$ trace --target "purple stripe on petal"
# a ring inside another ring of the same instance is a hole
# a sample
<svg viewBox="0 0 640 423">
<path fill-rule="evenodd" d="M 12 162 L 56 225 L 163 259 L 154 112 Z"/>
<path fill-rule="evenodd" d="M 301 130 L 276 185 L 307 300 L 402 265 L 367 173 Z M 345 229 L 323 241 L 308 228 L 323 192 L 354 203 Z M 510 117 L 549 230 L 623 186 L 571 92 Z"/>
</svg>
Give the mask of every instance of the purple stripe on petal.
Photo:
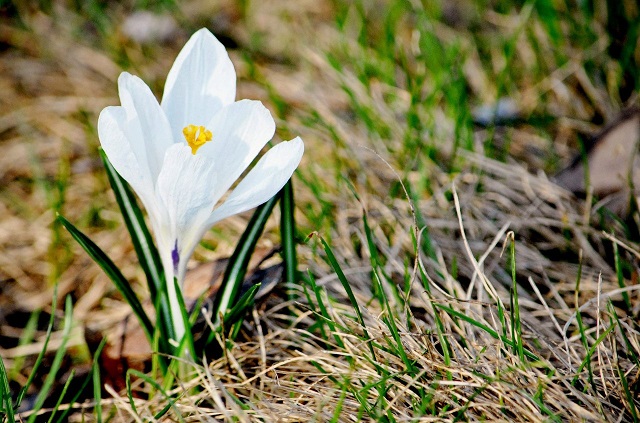
<svg viewBox="0 0 640 423">
<path fill-rule="evenodd" d="M 180 258 L 178 250 L 177 240 L 176 240 L 174 249 L 172 251 L 172 257 L 174 269 L 174 272 L 177 272 L 179 262 Z"/>
</svg>

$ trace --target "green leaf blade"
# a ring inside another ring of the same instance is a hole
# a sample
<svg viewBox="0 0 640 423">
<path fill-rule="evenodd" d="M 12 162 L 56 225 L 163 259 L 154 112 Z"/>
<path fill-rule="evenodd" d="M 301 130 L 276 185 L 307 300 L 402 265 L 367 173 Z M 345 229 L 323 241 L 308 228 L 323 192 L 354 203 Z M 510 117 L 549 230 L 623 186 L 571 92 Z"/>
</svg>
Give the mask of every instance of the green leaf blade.
<svg viewBox="0 0 640 423">
<path fill-rule="evenodd" d="M 216 298 L 213 309 L 216 324 L 219 323 L 219 318 L 220 314 L 225 315 L 233 306 L 240 291 L 240 288 L 245 277 L 250 259 L 255 249 L 257 242 L 263 231 L 267 221 L 272 212 L 279 197 L 276 195 L 262 205 L 257 208 L 240 239 L 229 261 L 222 283 L 220 290 Z"/>
<path fill-rule="evenodd" d="M 295 238 L 294 197 L 292 182 L 290 179 L 280 192 L 280 200 L 281 220 L 280 225 L 282 248 L 282 255 L 284 260 L 285 270 L 285 280 L 290 283 L 294 283 L 298 281 L 297 266 L 296 243 Z"/>
<path fill-rule="evenodd" d="M 144 331 L 149 341 L 152 343 L 154 328 L 135 293 L 124 276 L 109 257 L 98 246 L 66 219 L 59 214 L 57 218 L 73 237 L 83 248 L 87 253 L 102 269 L 112 281 L 124 297 L 131 307 L 134 313 L 139 320 Z"/>
</svg>

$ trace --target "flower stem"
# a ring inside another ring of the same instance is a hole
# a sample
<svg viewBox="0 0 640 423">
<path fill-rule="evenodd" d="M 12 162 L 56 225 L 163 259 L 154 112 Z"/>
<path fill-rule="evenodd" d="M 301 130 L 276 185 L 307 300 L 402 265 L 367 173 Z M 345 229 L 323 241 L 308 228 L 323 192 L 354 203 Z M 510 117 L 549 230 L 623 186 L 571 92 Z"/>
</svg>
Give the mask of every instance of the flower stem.
<svg viewBox="0 0 640 423">
<path fill-rule="evenodd" d="M 179 286 L 179 284 L 174 276 L 170 281 L 167 277 L 167 295 L 168 293 L 170 312 L 175 336 L 174 340 L 178 346 L 185 334 L 185 321 L 184 321 L 180 303 L 178 296 L 177 286 Z"/>
</svg>

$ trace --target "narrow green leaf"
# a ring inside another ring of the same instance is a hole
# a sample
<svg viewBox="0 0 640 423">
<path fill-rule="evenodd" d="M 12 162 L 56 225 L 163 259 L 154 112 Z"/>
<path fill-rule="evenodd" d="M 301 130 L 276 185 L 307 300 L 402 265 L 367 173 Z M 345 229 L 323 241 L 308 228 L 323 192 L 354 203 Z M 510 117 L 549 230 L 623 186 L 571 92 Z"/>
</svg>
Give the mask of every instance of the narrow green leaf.
<svg viewBox="0 0 640 423">
<path fill-rule="evenodd" d="M 162 265 L 159 255 L 140 209 L 133 193 L 126 183 L 113 167 L 110 162 L 104 151 L 100 149 L 100 154 L 111 186 L 113 190 L 118 204 L 123 216 L 125 224 L 130 234 L 140 265 L 144 272 L 147 279 L 151 299 L 155 302 L 157 292 L 164 289 L 164 281 Z"/>
<path fill-rule="evenodd" d="M 129 233 L 141 267 L 146 277 L 151 300 L 155 306 L 157 317 L 157 322 L 162 335 L 159 340 L 160 351 L 168 353 L 170 348 L 166 340 L 175 338 L 170 312 L 166 286 L 160 257 L 135 196 L 124 179 L 114 169 L 104 151 L 100 149 L 100 154 L 111 186 L 122 214 L 124 221 Z"/>
<path fill-rule="evenodd" d="M 224 326 L 227 327 L 231 326 L 229 333 L 228 339 L 233 340 L 236 338 L 240 330 L 243 320 L 243 318 L 249 308 L 253 306 L 255 296 L 259 289 L 261 284 L 257 284 L 252 286 L 238 301 L 235 305 L 224 318 Z"/>
<path fill-rule="evenodd" d="M 255 297 L 261 285 L 259 282 L 258 284 L 254 285 L 247 290 L 237 302 L 234 306 L 225 316 L 224 321 L 225 325 L 231 325 L 242 319 L 246 311 L 253 306 Z"/>
<path fill-rule="evenodd" d="M 226 337 L 227 341 L 231 341 L 236 339 L 239 333 L 242 326 L 242 320 L 237 320 L 231 327 L 231 328 L 228 332 L 228 336 Z"/>
<path fill-rule="evenodd" d="M 378 272 L 374 268 L 373 274 L 374 278 L 380 289 L 382 297 L 384 300 L 384 306 L 387 312 L 387 316 L 383 318 L 383 321 L 389 329 L 396 344 L 396 350 L 405 364 L 407 371 L 414 375 L 416 371 L 414 364 L 410 361 L 406 352 L 400 336 L 394 315 L 387 297 L 382 288 L 382 284 Z"/>
<path fill-rule="evenodd" d="M 109 257 L 92 241 L 72 224 L 62 216 L 58 215 L 58 219 L 95 262 L 100 266 L 124 297 L 131 307 L 134 313 L 139 320 L 144 331 L 149 341 L 152 343 L 154 328 L 136 295 L 127 281 L 120 271 Z"/>
<path fill-rule="evenodd" d="M 269 218 L 278 199 L 277 195 L 262 205 L 257 208 L 240 239 L 230 259 L 224 275 L 221 287 L 216 297 L 213 309 L 214 325 L 219 324 L 220 315 L 225 315 L 233 306 L 247 271 L 249 261 L 268 218 Z"/>
<path fill-rule="evenodd" d="M 183 354 L 179 354 L 183 351 L 183 347 L 186 346 L 188 349 L 191 356 L 191 359 L 196 360 L 197 358 L 194 343 L 192 328 L 182 293 L 179 283 L 176 277 L 174 277 L 175 292 L 176 292 L 182 320 L 184 321 L 185 331 L 184 338 L 180 341 L 181 345 L 178 349 L 178 356 L 183 356 Z"/>
<path fill-rule="evenodd" d="M 280 199 L 281 220 L 280 225 L 282 248 L 282 256 L 284 261 L 285 271 L 285 280 L 290 283 L 298 282 L 297 267 L 296 242 L 295 237 L 294 200 L 294 195 L 292 181 L 288 181 L 279 193 Z"/>
<path fill-rule="evenodd" d="M 173 353 L 173 348 L 168 341 L 170 339 L 176 339 L 175 327 L 174 329 L 169 303 L 168 294 L 165 285 L 158 293 L 157 297 L 154 302 L 154 307 L 157 313 L 156 320 L 156 327 L 154 333 L 159 333 L 156 338 L 154 334 L 154 339 L 157 338 L 158 351 L 169 354 Z M 166 367 L 166 357 L 159 356 L 161 366 L 165 371 Z"/>
</svg>

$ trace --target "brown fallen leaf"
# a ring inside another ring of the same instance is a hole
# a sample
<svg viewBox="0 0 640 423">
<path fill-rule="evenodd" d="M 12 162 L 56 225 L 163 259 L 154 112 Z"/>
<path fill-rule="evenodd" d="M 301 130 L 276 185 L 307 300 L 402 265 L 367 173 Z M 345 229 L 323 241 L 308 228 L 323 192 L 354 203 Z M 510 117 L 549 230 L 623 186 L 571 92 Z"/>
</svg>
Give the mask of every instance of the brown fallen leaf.
<svg viewBox="0 0 640 423">
<path fill-rule="evenodd" d="M 200 297 L 204 296 L 212 301 L 220 288 L 229 259 L 230 258 L 226 257 L 210 263 L 204 263 L 188 270 L 185 280 L 183 289 L 183 293 L 187 307 L 191 308 Z M 279 248 L 264 250 L 256 250 L 254 256 L 250 262 L 248 268 L 251 269 L 246 276 L 240 291 L 240 295 L 244 294 L 252 285 L 263 282 L 255 298 L 260 299 L 270 292 L 282 276 L 282 262 L 278 261 L 276 264 L 269 266 L 264 265 L 272 259 L 279 250 Z"/>
<path fill-rule="evenodd" d="M 199 264 L 195 267 L 188 270 L 184 280 L 183 294 L 187 307 L 191 308 L 199 298 L 203 295 L 207 297 L 212 297 L 218 292 L 227 266 L 229 261 L 229 257 L 225 257 L 212 262 Z"/>
<path fill-rule="evenodd" d="M 587 160 L 589 175 L 589 183 L 594 195 L 600 198 L 605 198 L 604 204 L 613 212 L 620 215 L 628 215 L 630 195 L 640 197 L 640 156 L 637 151 L 640 140 L 640 109 L 634 108 L 625 111 L 614 121 L 593 137 L 587 146 Z M 577 194 L 583 194 L 587 192 L 584 160 L 579 155 L 569 166 L 556 175 L 555 180 L 559 185 Z"/>
<path fill-rule="evenodd" d="M 126 374 L 128 369 L 134 369 L 145 373 L 149 370 L 152 353 L 151 347 L 137 319 L 131 314 L 125 321 L 121 322 L 113 332 L 107 335 L 107 342 L 105 345 L 100 358 L 101 374 L 104 384 L 108 384 L 118 391 L 125 389 L 126 385 Z"/>
</svg>

